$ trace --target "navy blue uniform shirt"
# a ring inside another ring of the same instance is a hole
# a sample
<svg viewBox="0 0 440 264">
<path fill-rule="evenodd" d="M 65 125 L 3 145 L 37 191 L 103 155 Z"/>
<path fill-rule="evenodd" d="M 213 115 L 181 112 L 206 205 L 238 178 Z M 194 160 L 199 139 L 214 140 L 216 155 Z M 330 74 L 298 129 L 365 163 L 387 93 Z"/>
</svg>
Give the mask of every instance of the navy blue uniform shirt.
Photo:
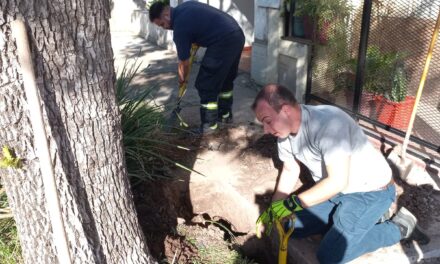
<svg viewBox="0 0 440 264">
<path fill-rule="evenodd" d="M 193 1 L 189 1 L 181 4 L 174 8 L 171 8 L 171 28 L 174 32 L 173 39 L 176 45 L 179 60 L 183 61 L 188 59 L 190 56 L 191 43 L 195 43 L 200 46 L 204 47 L 208 47 L 220 40 L 225 36 L 234 31 L 241 30 L 237 22 L 229 15 L 209 5 Z"/>
</svg>

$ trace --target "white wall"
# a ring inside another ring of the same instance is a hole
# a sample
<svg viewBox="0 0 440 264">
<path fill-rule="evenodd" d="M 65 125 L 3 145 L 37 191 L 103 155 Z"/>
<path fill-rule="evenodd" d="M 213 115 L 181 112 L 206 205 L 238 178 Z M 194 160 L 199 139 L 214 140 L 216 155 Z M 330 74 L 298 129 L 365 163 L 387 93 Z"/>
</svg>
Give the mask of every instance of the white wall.
<svg viewBox="0 0 440 264">
<path fill-rule="evenodd" d="M 138 6 L 134 1 L 130 0 L 112 0 L 112 6 L 110 23 L 110 27 L 111 31 L 116 32 L 114 31 L 123 32 L 127 32 L 136 34 L 140 32 L 140 19 L 141 15 L 140 10 Z"/>
<path fill-rule="evenodd" d="M 243 30 L 246 38 L 245 46 L 250 46 L 254 39 L 254 2 L 250 0 L 181 0 L 180 2 L 192 1 L 196 1 L 208 4 L 221 10 L 227 13 L 233 17 L 238 23 Z"/>
<path fill-rule="evenodd" d="M 251 46 L 254 39 L 254 28 L 253 24 L 254 16 L 253 1 L 245 0 L 201 0 L 198 2 L 203 2 L 220 9 L 226 12 L 236 19 L 243 30 L 246 38 L 245 46 Z M 172 40 L 172 31 L 167 31 L 157 27 L 148 20 L 148 11 L 142 11 L 139 21 L 139 35 L 157 45 L 171 50 L 175 50 L 174 44 Z M 175 6 L 179 3 L 186 2 L 183 0 L 171 0 L 170 2 L 171 6 Z M 191 0 L 185 0 L 187 1 L 193 1 Z"/>
<path fill-rule="evenodd" d="M 292 91 L 299 102 L 303 102 L 305 96 L 307 76 L 308 59 L 310 52 L 310 46 L 289 40 L 282 40 L 283 30 L 283 22 L 280 10 L 281 4 L 281 0 L 255 0 L 255 37 L 252 47 L 251 70 L 251 77 L 258 83 L 262 85 L 269 83 L 279 83 L 284 85 Z"/>
</svg>

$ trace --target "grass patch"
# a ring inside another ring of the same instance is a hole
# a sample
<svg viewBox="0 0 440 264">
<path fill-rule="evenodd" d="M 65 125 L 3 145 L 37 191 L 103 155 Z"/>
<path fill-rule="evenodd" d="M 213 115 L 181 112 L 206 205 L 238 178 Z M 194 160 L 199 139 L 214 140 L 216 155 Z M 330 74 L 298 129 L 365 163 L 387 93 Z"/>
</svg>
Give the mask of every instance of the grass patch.
<svg viewBox="0 0 440 264">
<path fill-rule="evenodd" d="M 216 221 L 209 221 L 210 224 L 206 227 L 203 227 L 195 225 L 190 226 L 182 224 L 177 226 L 177 234 L 184 236 L 186 241 L 197 248 L 198 258 L 192 261 L 192 263 L 197 264 L 256 264 L 256 262 L 248 258 L 232 247 L 237 244 L 234 238 L 232 243 L 223 239 L 226 231 L 227 227 Z M 231 234 L 232 231 L 228 230 Z"/>
<path fill-rule="evenodd" d="M 258 264 L 252 260 L 247 258 L 237 251 L 232 249 L 226 249 L 222 247 L 206 247 L 204 248 L 198 248 L 199 252 L 200 261 L 195 261 L 194 264 L 204 264 L 208 263 L 213 264 Z"/>
<path fill-rule="evenodd" d="M 16 225 L 14 220 L 10 214 L 9 204 L 8 203 L 6 194 L 4 190 L 0 184 L 0 187 L 0 244 L 0 263 L 4 264 L 23 263 L 23 260 L 21 256 L 21 248 L 18 236 Z"/>
</svg>

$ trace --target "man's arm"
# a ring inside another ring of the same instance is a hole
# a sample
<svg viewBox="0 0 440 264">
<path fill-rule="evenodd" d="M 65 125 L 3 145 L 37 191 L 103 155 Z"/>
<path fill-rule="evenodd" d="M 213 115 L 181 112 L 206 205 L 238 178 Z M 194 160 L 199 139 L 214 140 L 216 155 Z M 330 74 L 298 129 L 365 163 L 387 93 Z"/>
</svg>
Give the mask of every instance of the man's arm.
<svg viewBox="0 0 440 264">
<path fill-rule="evenodd" d="M 178 67 L 178 75 L 179 81 L 178 79 L 179 85 L 181 85 L 189 80 L 186 80 L 186 79 L 188 75 L 189 69 L 189 59 L 182 61 L 179 60 Z"/>
<path fill-rule="evenodd" d="M 305 191 L 298 195 L 299 200 L 301 201 L 301 205 L 305 208 L 318 204 L 327 200 L 331 198 L 335 195 L 342 191 L 346 188 L 348 184 L 350 161 L 350 156 L 346 156 L 336 160 L 331 164 L 326 166 L 328 177 L 324 178 L 311 188 Z"/>
<path fill-rule="evenodd" d="M 299 177 L 300 171 L 300 167 L 298 161 L 295 160 L 290 162 L 284 162 L 283 166 L 276 189 L 272 198 L 272 202 L 286 199 L 293 190 Z M 272 219 L 269 215 L 268 211 L 271 207 L 270 205 L 269 208 L 264 211 L 257 220 L 256 227 L 256 233 L 258 238 L 261 238 L 261 234 L 265 231 L 265 225 L 269 225 L 269 232 L 270 234 L 271 226 Z"/>
<path fill-rule="evenodd" d="M 298 180 L 300 172 L 300 167 L 297 161 L 292 162 L 284 162 L 283 165 L 282 171 L 280 175 L 276 190 L 272 198 L 272 201 L 275 201 L 287 198 L 288 196 L 293 190 Z"/>
</svg>

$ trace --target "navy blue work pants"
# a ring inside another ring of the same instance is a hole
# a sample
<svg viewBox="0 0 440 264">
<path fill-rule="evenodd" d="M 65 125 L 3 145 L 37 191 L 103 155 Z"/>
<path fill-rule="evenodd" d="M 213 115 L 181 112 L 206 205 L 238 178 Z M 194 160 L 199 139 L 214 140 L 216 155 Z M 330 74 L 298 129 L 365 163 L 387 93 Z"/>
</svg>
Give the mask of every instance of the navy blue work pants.
<svg viewBox="0 0 440 264">
<path fill-rule="evenodd" d="M 233 82 L 237 75 L 239 63 L 245 40 L 242 30 L 238 30 L 230 33 L 214 44 L 208 47 L 201 64 L 198 75 L 196 79 L 195 86 L 198 91 L 200 102 L 202 105 L 214 102 L 218 102 L 218 111 L 209 111 L 212 113 L 205 113 L 205 109 L 201 109 L 201 118 L 202 124 L 216 122 L 218 114 L 222 115 L 232 111 L 232 96 L 228 98 L 219 98 L 219 93 L 232 92 L 233 88 Z"/>
</svg>

